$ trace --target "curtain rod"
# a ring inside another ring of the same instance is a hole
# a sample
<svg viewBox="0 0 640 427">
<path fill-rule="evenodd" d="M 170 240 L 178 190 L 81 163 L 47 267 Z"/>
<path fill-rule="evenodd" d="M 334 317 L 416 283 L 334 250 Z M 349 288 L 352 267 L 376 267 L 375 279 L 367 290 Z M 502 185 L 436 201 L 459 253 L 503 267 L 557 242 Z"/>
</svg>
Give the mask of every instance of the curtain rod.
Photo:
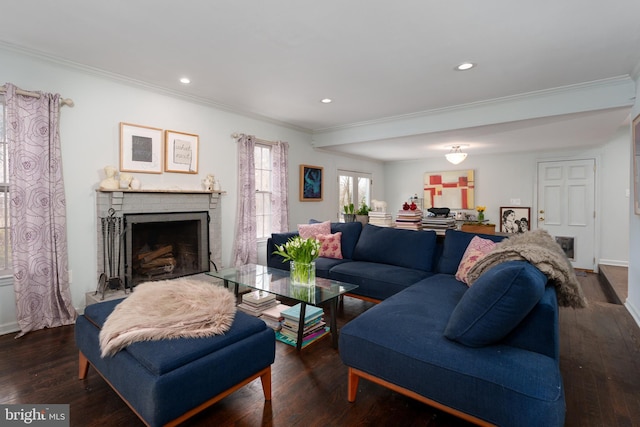
<svg viewBox="0 0 640 427">
<path fill-rule="evenodd" d="M 38 100 L 41 96 L 39 93 L 35 92 L 25 91 L 20 89 L 16 89 L 17 94 L 29 97 L 38 98 Z M 72 99 L 68 98 L 61 98 L 60 101 L 60 105 L 64 106 L 64 105 L 72 107 L 74 106 L 74 102 Z M 0 87 L 0 93 L 5 93 L 6 89 L 4 85 Z"/>
<path fill-rule="evenodd" d="M 263 140 L 265 139 L 254 138 L 255 141 L 262 144 L 269 145 L 276 145 L 279 143 L 275 141 Z M 241 137 L 246 135 L 242 133 L 234 133 L 230 135 L 234 140 L 238 141 L 236 140 Z"/>
</svg>

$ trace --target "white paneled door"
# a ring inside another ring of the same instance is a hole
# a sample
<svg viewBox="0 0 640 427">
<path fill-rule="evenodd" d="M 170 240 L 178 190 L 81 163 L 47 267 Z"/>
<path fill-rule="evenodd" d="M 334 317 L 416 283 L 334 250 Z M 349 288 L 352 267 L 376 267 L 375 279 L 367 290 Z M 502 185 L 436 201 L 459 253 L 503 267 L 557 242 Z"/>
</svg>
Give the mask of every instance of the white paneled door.
<svg viewBox="0 0 640 427">
<path fill-rule="evenodd" d="M 595 270 L 595 159 L 585 159 L 583 160 L 551 161 L 538 163 L 538 196 L 536 217 L 538 228 L 546 229 L 564 249 L 575 268 L 591 270 Z"/>
</svg>

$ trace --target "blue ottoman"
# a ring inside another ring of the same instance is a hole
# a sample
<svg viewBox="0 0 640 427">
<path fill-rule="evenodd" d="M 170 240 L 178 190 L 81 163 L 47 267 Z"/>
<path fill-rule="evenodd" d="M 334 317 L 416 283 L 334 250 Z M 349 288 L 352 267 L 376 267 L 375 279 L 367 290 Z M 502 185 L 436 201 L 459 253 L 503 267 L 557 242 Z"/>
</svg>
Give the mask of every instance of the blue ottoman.
<svg viewBox="0 0 640 427">
<path fill-rule="evenodd" d="M 94 368 L 138 416 L 149 426 L 177 425 L 257 378 L 261 379 L 265 400 L 271 400 L 271 366 L 275 357 L 275 334 L 263 321 L 238 311 L 230 330 L 224 334 L 206 338 L 189 339 L 185 338 L 133 343 L 112 357 L 102 358 L 99 343 L 99 332 L 107 317 L 121 300 L 113 300 L 87 306 L 84 314 L 76 318 L 75 337 L 79 352 L 79 379 L 85 379 L 91 364 Z"/>
</svg>

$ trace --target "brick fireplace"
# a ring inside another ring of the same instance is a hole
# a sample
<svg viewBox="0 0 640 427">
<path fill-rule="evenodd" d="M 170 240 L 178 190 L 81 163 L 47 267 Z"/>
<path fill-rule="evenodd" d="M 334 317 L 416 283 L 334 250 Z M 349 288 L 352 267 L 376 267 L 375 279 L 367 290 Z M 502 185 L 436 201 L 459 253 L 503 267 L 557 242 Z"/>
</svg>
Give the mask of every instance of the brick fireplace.
<svg viewBox="0 0 640 427">
<path fill-rule="evenodd" d="M 122 280 L 122 284 L 132 279 L 132 264 L 126 265 L 126 254 L 131 259 L 132 251 L 140 250 L 129 243 L 129 249 L 125 247 L 125 238 L 120 240 L 116 238 L 116 244 L 104 238 L 104 218 L 110 218 L 110 222 L 118 221 L 116 229 L 132 233 L 133 224 L 139 224 L 138 229 L 147 228 L 155 226 L 153 222 L 172 221 L 175 217 L 177 227 L 194 221 L 198 218 L 203 218 L 208 224 L 208 241 L 201 245 L 197 244 L 188 246 L 200 246 L 200 250 L 208 250 L 210 254 L 193 255 L 201 261 L 194 268 L 208 270 L 207 259 L 213 261 L 217 266 L 221 266 L 221 231 L 220 192 L 145 190 L 106 191 L 97 190 L 97 274 L 96 283 L 98 283 L 102 274 L 106 272 L 108 276 L 116 276 Z M 199 241 L 206 239 L 206 227 L 196 226 Z M 158 246 L 149 249 L 164 251 L 172 242 L 160 242 Z M 153 243 L 159 234 L 152 230 L 148 234 L 155 237 Z M 157 274 L 153 280 L 159 280 L 166 277 Z M 175 257 L 184 258 L 185 253 L 178 253 Z M 185 231 L 191 229 L 191 225 L 185 225 Z M 174 244 L 172 246 L 182 246 L 182 243 Z"/>
</svg>

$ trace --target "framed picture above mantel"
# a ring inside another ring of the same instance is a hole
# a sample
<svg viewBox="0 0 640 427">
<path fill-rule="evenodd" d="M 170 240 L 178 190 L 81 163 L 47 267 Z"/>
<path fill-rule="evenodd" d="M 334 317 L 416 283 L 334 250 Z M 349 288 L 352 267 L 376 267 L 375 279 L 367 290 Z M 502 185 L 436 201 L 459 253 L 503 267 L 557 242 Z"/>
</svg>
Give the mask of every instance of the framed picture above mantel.
<svg viewBox="0 0 640 427">
<path fill-rule="evenodd" d="M 120 122 L 120 171 L 125 172 L 162 173 L 162 160 L 163 138 L 162 129 Z"/>
<path fill-rule="evenodd" d="M 197 174 L 198 172 L 199 142 L 199 136 L 195 134 L 184 133 L 170 130 L 165 130 L 166 149 L 165 158 L 165 171 L 178 173 Z"/>
</svg>

